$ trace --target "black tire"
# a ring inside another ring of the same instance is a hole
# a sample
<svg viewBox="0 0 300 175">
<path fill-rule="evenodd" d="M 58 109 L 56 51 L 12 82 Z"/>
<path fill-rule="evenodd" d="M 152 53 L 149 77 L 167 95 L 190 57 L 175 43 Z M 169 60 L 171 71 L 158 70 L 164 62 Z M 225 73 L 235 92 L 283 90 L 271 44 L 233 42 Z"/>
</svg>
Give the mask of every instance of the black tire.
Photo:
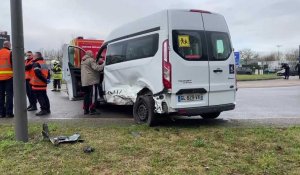
<svg viewBox="0 0 300 175">
<path fill-rule="evenodd" d="M 215 112 L 213 113 L 207 113 L 201 114 L 201 117 L 204 119 L 214 119 L 218 117 L 221 113 L 222 112 Z"/>
<path fill-rule="evenodd" d="M 151 95 L 141 95 L 143 96 L 139 96 L 134 104 L 133 109 L 133 113 L 134 119 L 137 124 L 146 124 L 149 126 L 154 126 L 155 124 L 155 120 L 154 105 L 154 101 Z"/>
</svg>

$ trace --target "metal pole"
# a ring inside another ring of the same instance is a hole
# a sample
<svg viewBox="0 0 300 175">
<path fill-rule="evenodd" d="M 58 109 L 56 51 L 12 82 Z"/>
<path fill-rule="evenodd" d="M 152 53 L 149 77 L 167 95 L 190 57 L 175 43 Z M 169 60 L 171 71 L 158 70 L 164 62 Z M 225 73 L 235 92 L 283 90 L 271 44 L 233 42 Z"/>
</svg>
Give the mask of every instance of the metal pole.
<svg viewBox="0 0 300 175">
<path fill-rule="evenodd" d="M 15 124 L 16 140 L 26 142 L 28 141 L 28 123 L 26 106 L 25 75 L 24 51 L 23 23 L 22 14 L 22 0 L 10 0 L 11 10 L 11 16 L 12 38 L 12 46 L 13 68 L 13 80 L 14 86 L 13 85 L 14 94 L 14 100 L 15 120 Z"/>
<path fill-rule="evenodd" d="M 300 61 L 300 44 L 299 46 L 299 50 L 297 51 L 299 51 L 298 58 L 299 63 Z"/>
<path fill-rule="evenodd" d="M 281 61 L 281 59 L 279 57 L 280 53 L 279 50 L 282 45 L 276 45 L 276 46 L 278 49 L 277 58 L 280 63 Z"/>
</svg>

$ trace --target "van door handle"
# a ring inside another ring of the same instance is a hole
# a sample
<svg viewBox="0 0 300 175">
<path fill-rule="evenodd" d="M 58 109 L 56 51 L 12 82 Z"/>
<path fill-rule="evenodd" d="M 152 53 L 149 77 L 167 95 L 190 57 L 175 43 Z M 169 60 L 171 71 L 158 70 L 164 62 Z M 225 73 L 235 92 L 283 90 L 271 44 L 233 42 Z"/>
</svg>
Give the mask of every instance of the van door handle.
<svg viewBox="0 0 300 175">
<path fill-rule="evenodd" d="M 224 71 L 221 69 L 217 69 L 212 71 L 215 73 L 221 72 L 220 73 Z"/>
</svg>

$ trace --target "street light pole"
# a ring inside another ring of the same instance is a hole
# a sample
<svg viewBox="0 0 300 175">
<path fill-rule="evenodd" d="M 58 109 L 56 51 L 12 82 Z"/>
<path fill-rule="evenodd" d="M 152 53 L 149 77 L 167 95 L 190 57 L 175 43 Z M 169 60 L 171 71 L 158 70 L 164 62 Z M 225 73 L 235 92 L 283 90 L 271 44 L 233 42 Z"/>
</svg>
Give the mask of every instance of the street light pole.
<svg viewBox="0 0 300 175">
<path fill-rule="evenodd" d="M 298 60 L 300 63 L 300 46 L 299 44 L 299 49 Z"/>
<path fill-rule="evenodd" d="M 278 48 L 277 58 L 280 62 L 282 60 L 279 60 L 279 48 L 283 45 L 276 45 L 277 49 Z"/>
<path fill-rule="evenodd" d="M 16 140 L 26 142 L 28 141 L 28 123 L 26 106 L 25 75 L 24 51 L 23 23 L 22 10 L 22 0 L 10 0 L 11 10 L 11 17 L 12 39 L 12 46 L 13 78 L 14 101 L 15 117 L 15 124 Z"/>
</svg>

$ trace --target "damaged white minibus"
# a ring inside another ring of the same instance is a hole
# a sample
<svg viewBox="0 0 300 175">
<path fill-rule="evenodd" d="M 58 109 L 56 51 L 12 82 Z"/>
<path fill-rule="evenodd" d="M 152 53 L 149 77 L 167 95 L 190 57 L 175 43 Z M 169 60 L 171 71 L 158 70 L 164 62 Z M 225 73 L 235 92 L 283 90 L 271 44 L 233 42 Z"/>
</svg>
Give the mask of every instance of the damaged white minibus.
<svg viewBox="0 0 300 175">
<path fill-rule="evenodd" d="M 236 87 L 235 63 L 229 31 L 225 20 L 222 15 L 202 10 L 165 10 L 163 11 L 122 26 L 112 31 L 98 52 L 98 59 L 105 59 L 105 64 L 103 86 L 105 93 L 105 102 L 119 105 L 133 105 L 133 114 L 134 118 L 137 123 L 147 123 L 149 126 L 154 124 L 157 116 L 164 116 L 158 114 L 175 114 L 187 116 L 194 116 L 199 115 L 204 118 L 215 118 L 219 116 L 222 111 L 234 110 L 235 106 Z"/>
</svg>

